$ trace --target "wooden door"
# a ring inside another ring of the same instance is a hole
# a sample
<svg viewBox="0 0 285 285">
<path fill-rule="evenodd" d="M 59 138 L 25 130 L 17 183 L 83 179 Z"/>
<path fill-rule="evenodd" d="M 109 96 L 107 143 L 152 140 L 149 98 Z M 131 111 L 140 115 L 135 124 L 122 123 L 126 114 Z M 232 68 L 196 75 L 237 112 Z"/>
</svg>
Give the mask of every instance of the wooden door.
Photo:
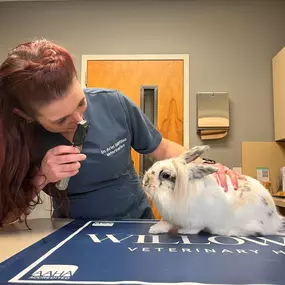
<svg viewBox="0 0 285 285">
<path fill-rule="evenodd" d="M 183 60 L 89 60 L 87 63 L 87 78 L 86 87 L 93 87 L 117 89 L 136 103 L 140 107 L 142 107 L 143 99 L 143 95 L 141 91 L 148 88 L 148 86 L 155 87 L 157 91 L 157 106 L 155 106 L 157 113 L 157 119 L 154 123 L 157 128 L 161 133 L 163 137 L 183 145 L 183 110 L 184 92 L 183 88 L 184 84 L 183 80 L 184 72 L 183 68 L 184 64 Z M 140 174 L 140 162 L 144 158 L 132 149 L 132 156 L 137 173 Z M 159 217 L 158 212 L 154 210 L 157 218 Z"/>
</svg>

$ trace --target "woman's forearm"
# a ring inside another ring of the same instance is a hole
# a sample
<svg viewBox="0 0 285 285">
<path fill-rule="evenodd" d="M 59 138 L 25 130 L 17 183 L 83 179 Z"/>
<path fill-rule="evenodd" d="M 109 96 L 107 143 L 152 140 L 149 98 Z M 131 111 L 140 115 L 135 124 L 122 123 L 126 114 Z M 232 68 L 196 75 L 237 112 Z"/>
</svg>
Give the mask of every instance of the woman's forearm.
<svg viewBox="0 0 285 285">
<path fill-rule="evenodd" d="M 177 157 L 181 155 L 188 150 L 183 146 L 167 139 L 163 138 L 160 144 L 156 150 L 151 154 L 155 159 L 156 160 L 162 160 Z"/>
</svg>

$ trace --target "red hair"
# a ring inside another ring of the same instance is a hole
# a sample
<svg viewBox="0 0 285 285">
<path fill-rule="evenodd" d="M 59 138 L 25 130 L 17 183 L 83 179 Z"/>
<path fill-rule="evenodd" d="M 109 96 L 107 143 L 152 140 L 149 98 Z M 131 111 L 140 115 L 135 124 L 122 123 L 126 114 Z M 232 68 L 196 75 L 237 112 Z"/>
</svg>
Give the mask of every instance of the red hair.
<svg viewBox="0 0 285 285">
<path fill-rule="evenodd" d="M 37 108 L 41 107 L 60 97 L 65 96 L 66 92 L 76 75 L 76 70 L 71 56 L 65 49 L 46 40 L 39 40 L 22 44 L 11 50 L 6 59 L 0 67 L 0 225 L 6 222 L 12 214 L 14 219 L 20 219 L 21 215 L 29 208 L 33 207 L 40 202 L 39 196 L 32 181 L 36 174 L 41 162 L 37 156 L 37 148 L 34 130 L 34 123 L 30 123 L 26 120 L 13 112 L 15 108 L 23 112 L 35 120 L 38 114 Z"/>
</svg>

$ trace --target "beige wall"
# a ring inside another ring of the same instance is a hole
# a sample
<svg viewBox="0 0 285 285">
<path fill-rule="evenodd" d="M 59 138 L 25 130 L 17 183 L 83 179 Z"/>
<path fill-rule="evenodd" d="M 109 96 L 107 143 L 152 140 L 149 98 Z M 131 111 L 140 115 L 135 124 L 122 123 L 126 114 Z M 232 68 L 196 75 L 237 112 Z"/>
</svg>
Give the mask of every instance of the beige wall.
<svg viewBox="0 0 285 285">
<path fill-rule="evenodd" d="M 229 136 L 223 141 L 215 142 L 211 151 L 208 155 L 231 167 L 241 164 L 241 141 L 270 141 L 274 140 L 273 133 L 272 84 L 271 59 L 285 44 L 285 1 L 233 0 L 217 1 L 213 0 L 185 1 L 180 0 L 164 1 L 115 0 L 89 1 L 78 0 L 59 2 L 20 2 L 0 3 L 0 60 L 3 60 L 8 49 L 21 42 L 35 38 L 45 37 L 65 46 L 75 57 L 77 67 L 80 75 L 81 58 L 82 54 L 184 53 L 190 54 L 190 145 L 202 144 L 196 134 L 196 93 L 202 91 L 228 91 L 231 99 L 231 128 Z"/>
</svg>

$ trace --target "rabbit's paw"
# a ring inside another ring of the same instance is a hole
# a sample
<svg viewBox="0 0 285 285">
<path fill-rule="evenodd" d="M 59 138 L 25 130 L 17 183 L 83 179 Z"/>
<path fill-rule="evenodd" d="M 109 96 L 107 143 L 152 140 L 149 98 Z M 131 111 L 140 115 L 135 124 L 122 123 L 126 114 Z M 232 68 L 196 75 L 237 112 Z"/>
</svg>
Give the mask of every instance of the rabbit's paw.
<svg viewBox="0 0 285 285">
<path fill-rule="evenodd" d="M 168 223 L 164 221 L 159 221 L 158 223 L 153 225 L 153 226 L 150 227 L 149 232 L 151 234 L 167 233 L 168 231 L 172 229 L 172 226 Z"/>
</svg>

